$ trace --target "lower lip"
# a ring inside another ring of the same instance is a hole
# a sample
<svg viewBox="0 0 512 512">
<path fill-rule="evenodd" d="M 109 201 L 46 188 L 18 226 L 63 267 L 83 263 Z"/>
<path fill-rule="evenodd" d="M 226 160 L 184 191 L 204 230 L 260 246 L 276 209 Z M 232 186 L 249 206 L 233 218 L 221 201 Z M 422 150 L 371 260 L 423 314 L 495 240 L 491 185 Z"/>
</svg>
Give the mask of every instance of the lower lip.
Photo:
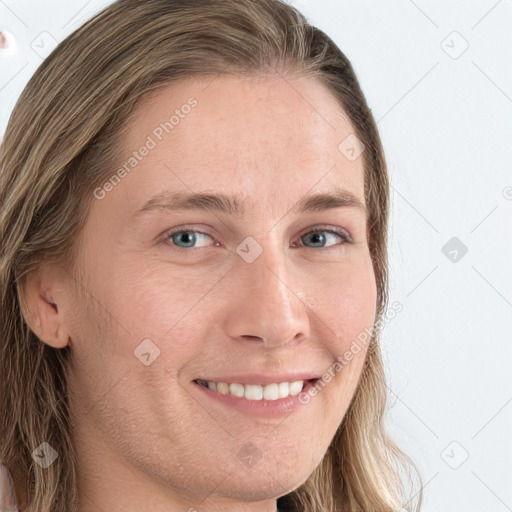
<svg viewBox="0 0 512 512">
<path fill-rule="evenodd" d="M 300 394 L 308 391 L 309 388 L 313 386 L 316 380 L 312 381 L 308 381 L 301 392 L 297 395 L 275 400 L 249 400 L 242 397 L 238 397 L 231 395 L 224 395 L 195 382 L 192 383 L 208 398 L 224 405 L 235 409 L 246 414 L 261 417 L 280 417 L 285 416 L 304 406 L 299 400 Z"/>
</svg>

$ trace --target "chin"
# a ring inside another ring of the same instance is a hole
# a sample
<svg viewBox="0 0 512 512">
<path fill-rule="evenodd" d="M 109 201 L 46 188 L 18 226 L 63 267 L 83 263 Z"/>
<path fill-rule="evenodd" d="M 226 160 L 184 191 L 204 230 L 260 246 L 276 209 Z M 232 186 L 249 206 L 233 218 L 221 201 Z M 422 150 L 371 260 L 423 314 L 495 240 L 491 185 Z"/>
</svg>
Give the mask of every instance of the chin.
<svg viewBox="0 0 512 512">
<path fill-rule="evenodd" d="M 272 499 L 276 499 L 291 492 L 304 483 L 310 475 L 312 471 L 305 471 L 298 474 L 278 474 L 274 471 L 268 473 L 260 468 L 260 471 L 254 470 L 249 472 L 245 472 L 245 476 L 231 474 L 217 489 L 217 493 L 235 500 L 254 502 Z"/>
<path fill-rule="evenodd" d="M 291 492 L 305 482 L 317 467 L 310 458 L 307 462 L 304 453 L 299 457 L 288 455 L 281 450 L 277 450 L 265 461 L 263 457 L 250 468 L 241 463 L 219 487 L 219 492 L 233 498 L 250 501 L 256 501 L 281 497 Z"/>
</svg>

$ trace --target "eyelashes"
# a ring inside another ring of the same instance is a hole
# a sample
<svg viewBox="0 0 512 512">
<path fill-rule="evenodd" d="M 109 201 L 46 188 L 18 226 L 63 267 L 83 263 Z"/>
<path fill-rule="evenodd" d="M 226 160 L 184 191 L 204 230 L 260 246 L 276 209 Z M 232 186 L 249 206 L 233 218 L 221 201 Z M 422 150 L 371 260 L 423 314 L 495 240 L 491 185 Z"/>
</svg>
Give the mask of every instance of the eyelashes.
<svg viewBox="0 0 512 512">
<path fill-rule="evenodd" d="M 353 239 L 346 230 L 336 229 L 325 227 L 317 227 L 300 235 L 299 239 L 301 243 L 298 247 L 327 250 L 345 245 L 354 243 Z M 192 245 L 203 239 L 210 239 L 214 241 L 214 246 L 220 246 L 219 242 L 215 241 L 211 235 L 203 231 L 197 230 L 190 226 L 182 226 L 166 232 L 162 242 L 170 248 L 179 251 L 196 251 L 209 245 L 198 247 Z M 301 242 L 307 237 L 313 238 L 313 244 L 324 244 L 336 238 L 339 242 L 326 246 L 324 245 L 311 247 Z M 184 247 L 176 244 L 181 243 L 185 244 Z M 292 246 L 297 247 L 297 243 Z"/>
</svg>

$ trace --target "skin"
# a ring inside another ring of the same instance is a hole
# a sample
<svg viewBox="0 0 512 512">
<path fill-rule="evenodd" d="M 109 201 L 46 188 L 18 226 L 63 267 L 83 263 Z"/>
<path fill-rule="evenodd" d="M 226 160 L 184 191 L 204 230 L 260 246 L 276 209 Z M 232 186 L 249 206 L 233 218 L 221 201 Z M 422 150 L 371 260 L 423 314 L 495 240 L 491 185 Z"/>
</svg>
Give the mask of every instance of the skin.
<svg viewBox="0 0 512 512">
<path fill-rule="evenodd" d="M 79 474 L 80 512 L 135 511 L 262 512 L 275 512 L 277 498 L 300 486 L 319 464 L 347 410 L 359 380 L 366 352 L 364 347 L 309 404 L 282 418 L 257 418 L 216 403 L 197 391 L 192 381 L 200 377 L 253 372 L 267 373 L 309 370 L 319 376 L 326 372 L 359 334 L 375 322 L 376 286 L 367 240 L 365 211 L 350 206 L 297 215 L 289 210 L 306 194 L 332 192 L 337 186 L 351 192 L 364 204 L 363 157 L 350 162 L 337 147 L 354 129 L 329 91 L 314 78 L 267 75 L 255 79 L 223 76 L 208 80 L 192 79 L 159 90 L 139 104 L 120 143 L 126 159 L 141 146 L 156 127 L 193 95 L 198 105 L 103 199 L 95 200 L 80 238 L 83 247 L 77 268 L 71 273 L 51 264 L 43 266 L 28 288 L 31 324 L 37 335 L 54 348 L 72 344 L 75 365 L 69 375 Z M 150 197 L 164 190 L 221 193 L 237 196 L 248 210 L 243 216 L 200 210 L 168 211 L 160 208 L 141 218 L 133 215 Z M 133 355 L 135 348 L 149 337 L 161 353 L 148 367 Z M 263 252 L 249 264 L 235 250 L 248 235 L 256 239 Z M 236 453 L 250 440 L 262 457 L 252 468 L 242 464 Z M 324 231 L 325 242 L 306 235 L 318 226 L 348 231 L 352 244 Z M 167 231 L 184 226 L 197 232 L 196 249 L 190 249 L 183 237 L 165 237 Z"/>
</svg>

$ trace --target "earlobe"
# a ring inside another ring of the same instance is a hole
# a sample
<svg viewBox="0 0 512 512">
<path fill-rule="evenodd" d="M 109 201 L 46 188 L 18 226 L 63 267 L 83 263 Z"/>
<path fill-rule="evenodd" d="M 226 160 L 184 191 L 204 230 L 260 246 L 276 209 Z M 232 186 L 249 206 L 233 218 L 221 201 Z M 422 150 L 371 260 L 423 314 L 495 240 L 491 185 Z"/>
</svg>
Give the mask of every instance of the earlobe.
<svg viewBox="0 0 512 512">
<path fill-rule="evenodd" d="M 63 322 L 62 308 L 59 309 L 57 302 L 52 293 L 52 288 L 53 282 L 44 287 L 43 281 L 40 276 L 32 276 L 28 278 L 23 287 L 21 304 L 20 304 L 23 316 L 27 324 L 34 334 L 43 342 L 55 348 L 63 348 L 69 344 L 69 334 Z"/>
</svg>

